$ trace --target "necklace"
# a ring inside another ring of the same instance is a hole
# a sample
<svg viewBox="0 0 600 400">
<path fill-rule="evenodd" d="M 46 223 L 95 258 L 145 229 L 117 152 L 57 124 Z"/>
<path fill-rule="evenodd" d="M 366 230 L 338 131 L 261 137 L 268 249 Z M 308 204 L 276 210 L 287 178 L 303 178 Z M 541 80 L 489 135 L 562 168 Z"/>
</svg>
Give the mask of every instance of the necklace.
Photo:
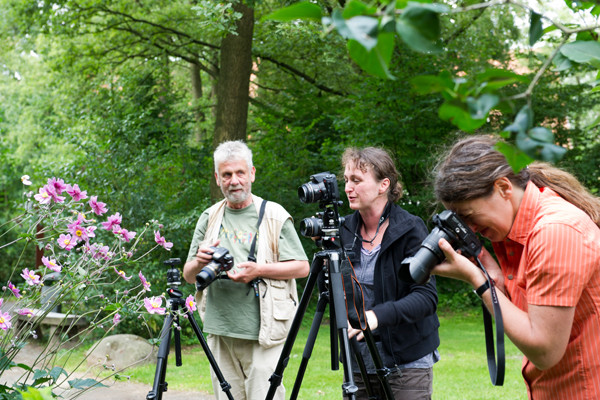
<svg viewBox="0 0 600 400">
<path fill-rule="evenodd" d="M 369 243 L 373 247 L 373 243 L 378 235 L 379 231 L 381 227 L 388 217 L 390 212 L 391 207 L 391 203 L 388 202 L 378 222 L 377 228 L 375 233 L 371 240 L 368 240 L 361 237 L 355 232 L 354 233 L 355 239 L 358 238 L 364 243 Z M 365 227 L 365 229 L 365 235 L 367 232 Z"/>
</svg>

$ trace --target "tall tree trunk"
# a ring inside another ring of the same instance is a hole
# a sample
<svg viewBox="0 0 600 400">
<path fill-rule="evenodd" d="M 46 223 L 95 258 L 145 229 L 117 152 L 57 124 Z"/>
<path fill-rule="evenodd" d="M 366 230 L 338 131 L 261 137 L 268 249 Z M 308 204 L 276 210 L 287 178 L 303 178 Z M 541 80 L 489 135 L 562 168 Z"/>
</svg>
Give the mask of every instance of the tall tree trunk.
<svg viewBox="0 0 600 400">
<path fill-rule="evenodd" d="M 200 105 L 203 95 L 203 86 L 200 66 L 196 63 L 190 63 L 191 86 L 195 119 L 196 119 L 195 137 L 195 141 L 199 143 L 205 138 L 205 132 L 202 124 L 206 121 L 206 116 Z"/>
<path fill-rule="evenodd" d="M 226 140 L 245 140 L 246 136 L 249 95 L 249 85 L 252 63 L 251 55 L 254 21 L 254 10 L 241 2 L 233 4 L 234 10 L 241 13 L 242 17 L 237 24 L 237 34 L 229 34 L 222 41 L 220 55 L 220 68 L 217 86 L 217 100 L 215 126 L 213 141 L 213 147 Z M 211 192 L 211 198 L 216 199 L 223 197 L 221 192 L 212 179 Z"/>
</svg>

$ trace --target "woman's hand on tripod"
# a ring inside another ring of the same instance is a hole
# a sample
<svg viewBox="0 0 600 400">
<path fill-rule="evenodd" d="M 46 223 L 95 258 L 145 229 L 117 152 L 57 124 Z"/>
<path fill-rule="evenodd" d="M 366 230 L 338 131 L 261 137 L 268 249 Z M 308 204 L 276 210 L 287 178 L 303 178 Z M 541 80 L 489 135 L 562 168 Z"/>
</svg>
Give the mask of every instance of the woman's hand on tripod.
<svg viewBox="0 0 600 400">
<path fill-rule="evenodd" d="M 375 330 L 378 326 L 378 320 L 375 314 L 372 310 L 368 310 L 364 312 L 369 327 L 371 331 Z M 360 341 L 364 339 L 363 331 L 359 329 L 354 329 L 348 322 L 348 336 L 350 340 L 355 336 Z"/>
</svg>

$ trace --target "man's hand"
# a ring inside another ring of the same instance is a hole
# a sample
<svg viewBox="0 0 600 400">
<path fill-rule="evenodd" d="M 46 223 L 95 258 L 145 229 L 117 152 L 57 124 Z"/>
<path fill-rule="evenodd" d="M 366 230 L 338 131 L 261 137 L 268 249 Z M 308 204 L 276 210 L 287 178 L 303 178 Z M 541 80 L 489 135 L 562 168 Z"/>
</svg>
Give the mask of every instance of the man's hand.
<svg viewBox="0 0 600 400">
<path fill-rule="evenodd" d="M 235 270 L 227 271 L 227 274 L 231 280 L 244 283 L 249 283 L 256 278 L 261 276 L 260 273 L 258 264 L 250 261 L 246 261 L 236 265 Z"/>
</svg>

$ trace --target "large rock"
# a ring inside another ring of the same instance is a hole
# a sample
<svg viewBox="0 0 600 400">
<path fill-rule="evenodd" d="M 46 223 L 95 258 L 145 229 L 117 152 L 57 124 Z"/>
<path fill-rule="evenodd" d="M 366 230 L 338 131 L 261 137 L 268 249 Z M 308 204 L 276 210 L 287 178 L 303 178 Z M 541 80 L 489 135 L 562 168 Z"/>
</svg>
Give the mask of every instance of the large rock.
<svg viewBox="0 0 600 400">
<path fill-rule="evenodd" d="M 92 365 L 105 366 L 109 368 L 113 367 L 118 370 L 135 365 L 136 366 L 148 363 L 156 363 L 157 348 L 149 344 L 147 340 L 136 335 L 128 334 L 119 334 L 106 337 L 94 345 L 87 353 L 87 364 Z"/>
</svg>

